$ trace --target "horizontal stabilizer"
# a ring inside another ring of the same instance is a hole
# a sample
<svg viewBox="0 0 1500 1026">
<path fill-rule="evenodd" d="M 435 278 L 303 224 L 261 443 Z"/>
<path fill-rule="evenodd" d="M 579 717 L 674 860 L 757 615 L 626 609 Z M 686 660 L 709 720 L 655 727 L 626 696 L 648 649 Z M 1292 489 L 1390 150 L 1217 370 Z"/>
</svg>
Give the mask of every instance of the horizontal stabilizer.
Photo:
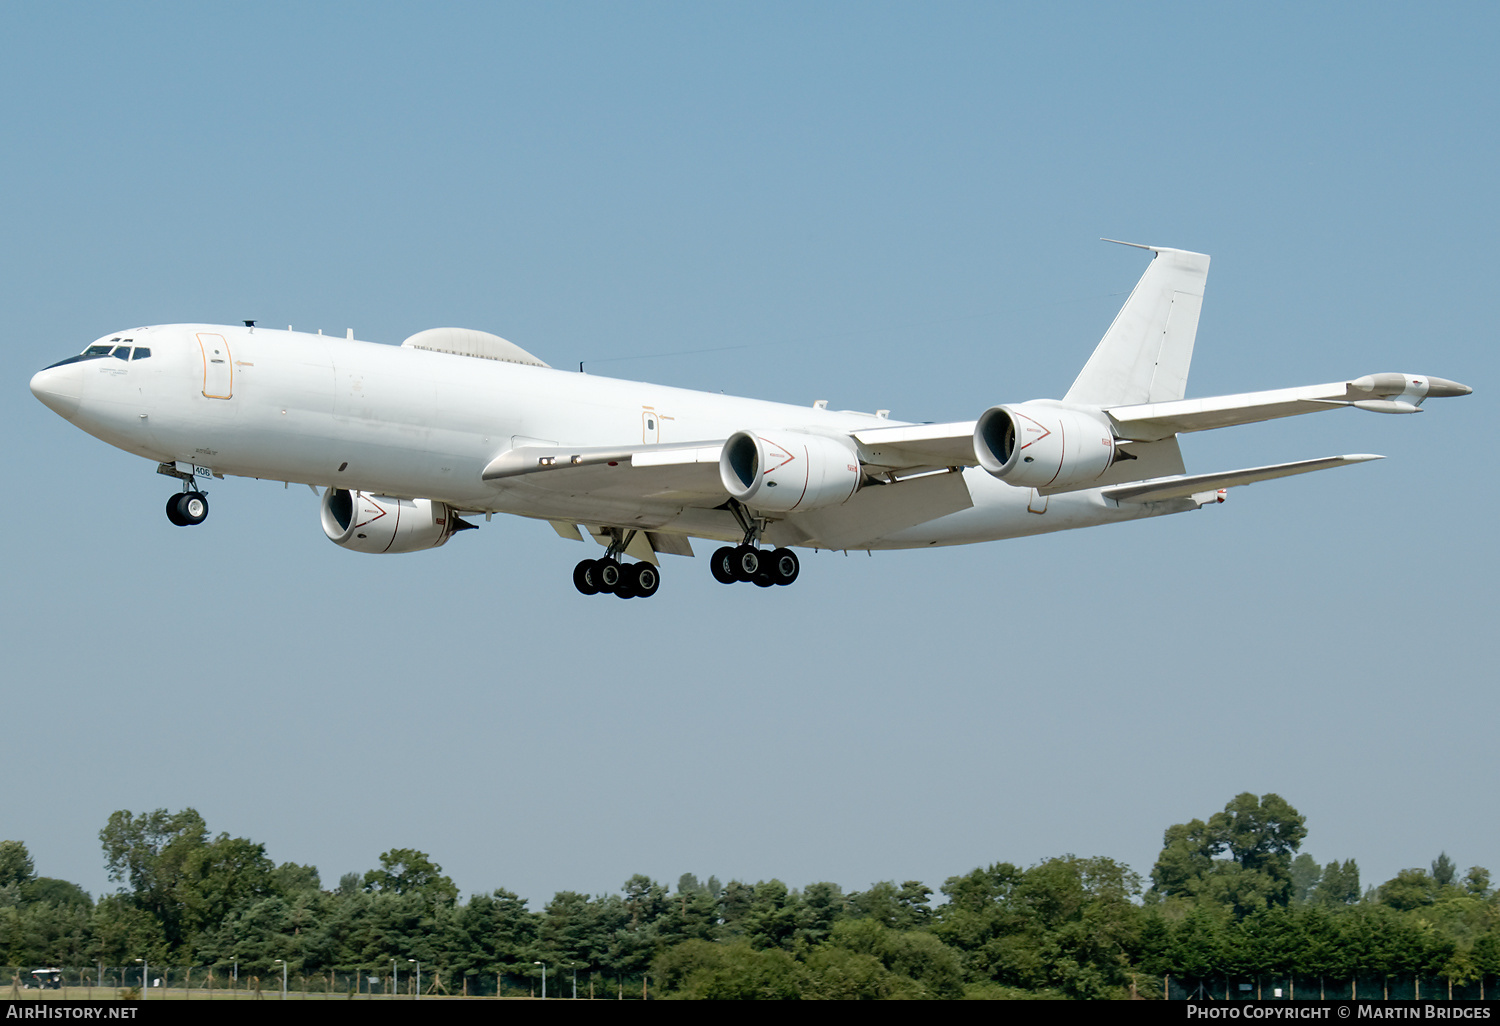
<svg viewBox="0 0 1500 1026">
<path fill-rule="evenodd" d="M 1196 494 L 1220 489 L 1385 458 L 1375 454 L 1352 454 L 1202 475 L 1184 476 L 1107 488 L 1102 490 L 1103 497 L 1120 502 L 1142 503 L 1189 497 Z"/>
</svg>

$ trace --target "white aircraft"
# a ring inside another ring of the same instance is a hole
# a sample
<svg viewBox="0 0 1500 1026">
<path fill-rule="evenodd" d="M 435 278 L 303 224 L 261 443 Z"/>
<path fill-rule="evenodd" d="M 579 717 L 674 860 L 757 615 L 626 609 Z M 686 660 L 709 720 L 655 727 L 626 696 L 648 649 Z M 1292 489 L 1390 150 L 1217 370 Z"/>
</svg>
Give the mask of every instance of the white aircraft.
<svg viewBox="0 0 1500 1026">
<path fill-rule="evenodd" d="M 32 394 L 59 415 L 114 446 L 160 463 L 156 470 L 184 484 L 167 502 L 167 518 L 181 527 L 203 523 L 209 504 L 197 481 L 231 475 L 307 484 L 320 492 L 322 528 L 334 543 L 360 552 L 393 553 L 435 548 L 472 525 L 460 515 L 506 513 L 547 520 L 564 537 L 582 540 L 581 527 L 607 548 L 602 558 L 578 562 L 573 581 L 582 593 L 647 598 L 659 589 L 658 553 L 692 556 L 689 536 L 722 541 L 710 564 L 715 579 L 789 585 L 800 573 L 795 548 L 890 549 L 973 543 L 1176 513 L 1223 501 L 1226 488 L 1380 458 L 1355 454 L 1196 475 L 1186 475 L 1176 435 L 1343 407 L 1385 413 L 1418 413 L 1424 398 L 1469 395 L 1468 386 L 1424 375 L 1380 373 L 1334 383 L 1202 399 L 1183 398 L 1209 264 L 1207 255 L 1145 245 L 1156 256 L 1065 397 L 992 406 L 970 422 L 913 424 L 874 414 L 794 406 L 555 370 L 511 342 L 483 332 L 445 327 L 419 332 L 398 347 L 296 332 L 196 324 L 152 326 L 112 334 L 31 378 Z"/>
</svg>

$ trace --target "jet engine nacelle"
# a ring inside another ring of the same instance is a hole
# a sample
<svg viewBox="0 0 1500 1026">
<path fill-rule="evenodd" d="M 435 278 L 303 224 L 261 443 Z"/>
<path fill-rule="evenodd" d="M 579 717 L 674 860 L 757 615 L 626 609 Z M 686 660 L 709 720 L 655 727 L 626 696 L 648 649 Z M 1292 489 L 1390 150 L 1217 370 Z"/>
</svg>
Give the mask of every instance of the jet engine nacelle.
<svg viewBox="0 0 1500 1026">
<path fill-rule="evenodd" d="M 456 531 L 474 526 L 464 523 L 447 504 L 426 499 L 400 499 L 329 487 L 324 493 L 321 504 L 321 523 L 327 537 L 342 547 L 365 553 L 405 553 L 442 546 Z"/>
<path fill-rule="evenodd" d="M 1042 403 L 993 406 L 978 418 L 973 438 L 977 461 L 988 473 L 1012 485 L 1055 490 L 1084 487 L 1101 476 L 1117 457 L 1113 430 L 1103 415 Z"/>
<path fill-rule="evenodd" d="M 852 441 L 799 432 L 773 432 L 764 434 L 739 430 L 725 442 L 720 459 L 721 482 L 732 497 L 751 507 L 771 512 L 805 511 L 844 503 L 857 491 L 861 477 L 858 455 Z"/>
</svg>

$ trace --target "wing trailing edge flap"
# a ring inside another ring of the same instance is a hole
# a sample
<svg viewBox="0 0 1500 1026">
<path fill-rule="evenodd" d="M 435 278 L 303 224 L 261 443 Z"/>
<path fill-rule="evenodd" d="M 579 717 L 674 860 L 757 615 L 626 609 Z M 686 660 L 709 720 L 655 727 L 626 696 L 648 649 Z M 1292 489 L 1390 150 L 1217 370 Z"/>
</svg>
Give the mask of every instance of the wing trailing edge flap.
<svg viewBox="0 0 1500 1026">
<path fill-rule="evenodd" d="M 972 507 L 973 500 L 961 473 L 937 472 L 888 484 L 864 486 L 843 504 L 793 516 L 772 524 L 767 536 L 777 544 L 799 544 L 831 549 L 859 548 L 901 531 Z"/>
<path fill-rule="evenodd" d="M 1201 475 L 1184 476 L 1106 488 L 1102 490 L 1103 497 L 1119 502 L 1144 503 L 1191 497 L 1195 495 L 1272 479 L 1355 464 L 1385 458 L 1375 454 L 1351 454 Z"/>
<path fill-rule="evenodd" d="M 656 555 L 658 550 L 652 543 L 652 533 L 641 530 L 628 531 L 630 540 L 622 551 L 624 555 L 655 565 L 660 565 Z M 587 529 L 597 543 L 608 548 L 613 542 L 613 536 L 608 528 L 591 526 Z"/>
<path fill-rule="evenodd" d="M 482 480 L 499 483 L 525 477 L 528 486 L 574 493 L 599 492 L 648 497 L 671 497 L 678 501 L 720 503 L 727 497 L 717 470 L 723 441 L 704 441 L 687 443 L 620 447 L 574 447 L 547 445 L 528 445 L 509 449 L 493 459 L 481 473 Z"/>
</svg>

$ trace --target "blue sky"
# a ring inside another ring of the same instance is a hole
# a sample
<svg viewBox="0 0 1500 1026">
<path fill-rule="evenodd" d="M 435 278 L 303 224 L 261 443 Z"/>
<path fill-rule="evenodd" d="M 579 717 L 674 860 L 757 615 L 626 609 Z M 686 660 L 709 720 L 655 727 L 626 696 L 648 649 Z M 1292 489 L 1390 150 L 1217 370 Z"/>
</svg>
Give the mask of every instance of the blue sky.
<svg viewBox="0 0 1500 1026">
<path fill-rule="evenodd" d="M 1315 858 L 1357 858 L 1368 884 L 1439 854 L 1500 871 L 1500 826 L 1487 809 L 1496 776 L 1492 423 L 1499 15 L 1492 5 L 521 4 L 54 4 L 0 8 L 0 240 L 4 465 L 12 485 L 0 545 L 8 736 L 0 751 L 0 835 L 28 843 L 41 873 L 107 889 L 96 834 L 112 810 L 197 807 L 213 828 L 267 843 L 272 858 L 316 864 L 329 884 L 395 846 L 427 850 L 467 893 L 505 886 L 540 904 L 558 890 L 613 891 L 631 874 L 840 882 L 944 878 L 990 862 L 1103 853 L 1148 873 L 1167 825 L 1218 810 L 1239 791 L 1279 792 L 1306 815 Z M 810 556 L 794 589 L 719 587 L 702 560 L 671 560 L 651 602 L 584 600 L 567 577 L 584 550 L 538 523 L 502 518 L 436 552 L 376 559 L 328 544 L 309 491 L 238 480 L 216 483 L 204 528 L 173 529 L 160 512 L 172 482 L 56 418 L 26 392 L 29 375 L 101 335 L 138 324 L 252 319 L 391 342 L 440 324 L 493 330 L 563 368 L 585 359 L 592 372 L 924 420 L 970 419 L 992 403 L 1062 395 L 1144 267 L 1145 253 L 1095 242 L 1101 235 L 1213 254 L 1189 395 L 1211 395 L 1406 370 L 1469 382 L 1477 393 L 1412 418 L 1336 413 L 1185 438 L 1192 472 L 1352 452 L 1385 453 L 1387 461 L 1233 491 L 1224 507 L 1152 521 L 946 551 Z"/>
</svg>

